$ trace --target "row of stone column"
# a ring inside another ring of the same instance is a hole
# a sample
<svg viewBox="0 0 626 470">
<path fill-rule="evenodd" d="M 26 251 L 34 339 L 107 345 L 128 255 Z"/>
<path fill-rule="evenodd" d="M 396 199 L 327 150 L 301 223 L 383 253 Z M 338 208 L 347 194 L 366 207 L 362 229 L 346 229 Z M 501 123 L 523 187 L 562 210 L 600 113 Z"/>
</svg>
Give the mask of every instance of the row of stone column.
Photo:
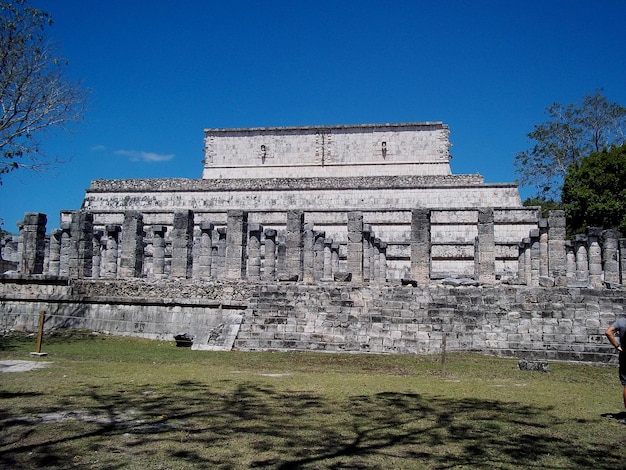
<svg viewBox="0 0 626 470">
<path fill-rule="evenodd" d="M 234 210 L 227 213 L 227 226 L 216 228 L 213 223 L 205 221 L 195 225 L 193 211 L 175 212 L 170 234 L 166 225 L 151 225 L 152 255 L 151 271 L 145 265 L 147 245 L 142 214 L 136 211 L 126 211 L 122 225 L 108 225 L 102 230 L 93 230 L 93 214 L 84 211 L 64 212 L 61 218 L 61 228 L 51 232 L 47 246 L 45 233 L 46 215 L 37 213 L 27 213 L 20 225 L 21 272 L 25 274 L 48 274 L 74 278 L 130 278 L 148 275 L 157 279 L 166 277 L 207 279 L 212 278 L 266 280 L 302 280 L 312 282 L 338 279 L 360 281 L 384 281 L 386 277 L 386 244 L 374 236 L 371 226 L 363 223 L 362 212 L 350 213 L 348 217 L 348 236 L 346 260 L 342 260 L 341 244 L 326 236 L 325 232 L 315 230 L 313 224 L 305 224 L 303 211 L 291 211 L 287 213 L 286 232 L 280 233 L 275 229 L 248 223 L 248 212 Z M 166 261 L 168 247 L 171 252 L 168 274 Z M 170 241 L 169 248 L 166 241 L 168 234 Z"/>
<path fill-rule="evenodd" d="M 589 228 L 585 234 L 578 234 L 571 240 L 566 240 L 565 215 L 562 210 L 549 211 L 549 217 L 540 219 L 537 229 L 531 230 L 528 237 L 523 239 L 519 246 L 518 279 L 524 284 L 531 286 L 574 285 L 597 288 L 622 284 L 626 270 L 626 239 L 619 239 L 615 230 L 603 230 L 599 228 Z"/>
</svg>

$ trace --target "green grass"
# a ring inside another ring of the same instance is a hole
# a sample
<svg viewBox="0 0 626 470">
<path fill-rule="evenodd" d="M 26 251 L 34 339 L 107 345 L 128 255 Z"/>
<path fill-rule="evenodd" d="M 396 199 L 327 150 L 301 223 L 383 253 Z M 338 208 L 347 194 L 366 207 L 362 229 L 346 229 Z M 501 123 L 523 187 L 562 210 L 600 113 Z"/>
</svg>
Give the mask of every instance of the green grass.
<svg viewBox="0 0 626 470">
<path fill-rule="evenodd" d="M 47 369 L 0 374 L 0 468 L 47 468 L 166 469 L 209 468 L 320 469 L 577 468 L 612 469 L 623 468 L 623 446 L 626 439 L 626 426 L 618 424 L 615 416 L 622 410 L 620 386 L 615 368 L 551 363 L 549 373 L 518 371 L 516 360 L 465 354 L 447 356 L 445 375 L 436 357 L 286 353 L 206 352 L 174 347 L 173 343 L 79 333 L 45 337 L 43 349 L 49 356 L 38 360 L 53 362 Z M 0 338 L 0 359 L 29 359 L 28 352 L 34 350 L 35 339 L 15 336 Z"/>
</svg>

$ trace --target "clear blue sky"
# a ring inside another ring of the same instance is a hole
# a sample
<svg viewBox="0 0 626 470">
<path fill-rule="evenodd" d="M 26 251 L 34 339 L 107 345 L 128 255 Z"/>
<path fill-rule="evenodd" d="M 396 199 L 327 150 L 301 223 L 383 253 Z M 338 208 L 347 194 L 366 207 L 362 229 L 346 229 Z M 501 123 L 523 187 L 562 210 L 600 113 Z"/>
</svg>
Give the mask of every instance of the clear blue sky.
<svg viewBox="0 0 626 470">
<path fill-rule="evenodd" d="M 544 109 L 553 102 L 571 103 L 601 87 L 609 100 L 626 105 L 626 40 L 624 34 L 625 0 L 435 1 L 300 1 L 124 0 L 94 1 L 77 0 L 32 0 L 33 4 L 50 12 L 55 22 L 47 33 L 69 60 L 68 74 L 92 91 L 84 121 L 70 134 L 53 132 L 43 141 L 46 152 L 71 161 L 45 174 L 17 172 L 5 176 L 0 191 L 0 215 L 7 230 L 16 232 L 15 224 L 27 210 L 47 213 L 49 230 L 59 226 L 59 210 L 79 209 L 86 189 L 93 179 L 173 177 L 200 178 L 204 128 L 443 121 L 451 128 L 453 174 L 481 173 L 487 183 L 514 182 L 514 154 L 531 146 L 525 135 L 546 118 Z"/>
</svg>

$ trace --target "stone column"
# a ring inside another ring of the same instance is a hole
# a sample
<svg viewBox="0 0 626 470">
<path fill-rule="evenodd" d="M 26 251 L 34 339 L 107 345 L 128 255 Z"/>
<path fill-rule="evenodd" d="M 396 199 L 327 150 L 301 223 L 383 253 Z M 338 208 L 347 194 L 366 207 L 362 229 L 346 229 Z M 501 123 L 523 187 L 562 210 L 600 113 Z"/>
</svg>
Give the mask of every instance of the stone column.
<svg viewBox="0 0 626 470">
<path fill-rule="evenodd" d="M 20 229 L 19 237 L 19 241 L 21 245 L 18 249 L 20 255 L 19 272 L 26 275 L 39 274 L 43 273 L 45 253 L 45 243 L 47 216 L 41 213 L 27 212 L 24 216 L 24 220 L 17 225 Z"/>
<path fill-rule="evenodd" d="M 315 260 L 314 245 L 315 241 L 314 226 L 311 222 L 304 224 L 303 239 L 303 281 L 306 283 L 312 283 L 314 280 L 314 258 Z"/>
<path fill-rule="evenodd" d="M 140 277 L 143 273 L 144 244 L 143 215 L 137 211 L 125 211 L 124 216 L 124 220 L 122 228 L 120 248 L 118 277 L 122 278 L 127 278 Z"/>
<path fill-rule="evenodd" d="M 177 278 L 192 278 L 193 274 L 193 243 L 194 215 L 191 210 L 186 210 L 182 211 L 176 211 L 174 214 L 173 228 L 171 233 L 172 253 L 170 273 L 170 277 Z"/>
<path fill-rule="evenodd" d="M 560 210 L 550 210 L 548 218 L 548 256 L 549 254 L 548 263 L 549 276 L 554 277 L 556 285 L 562 285 L 566 284 L 567 273 L 566 262 L 566 251 L 565 247 L 566 235 L 566 220 L 564 211 Z"/>
<path fill-rule="evenodd" d="M 100 274 L 102 259 L 102 239 L 104 232 L 99 230 L 93 232 L 92 245 L 92 278 L 99 278 Z"/>
<path fill-rule="evenodd" d="M 333 242 L 331 245 L 331 255 L 332 275 L 333 275 L 339 271 L 339 252 L 340 246 L 338 242 Z"/>
<path fill-rule="evenodd" d="M 351 273 L 353 282 L 363 282 L 363 213 L 354 211 L 356 212 L 348 212 L 348 233 L 347 256 L 347 272 Z"/>
<path fill-rule="evenodd" d="M 530 286 L 539 286 L 540 268 L 541 261 L 540 240 L 540 229 L 532 229 L 530 232 L 530 269 L 531 279 Z"/>
<path fill-rule="evenodd" d="M 287 272 L 287 244 L 285 235 L 278 235 L 277 240 L 277 244 L 276 248 L 277 258 L 276 262 L 277 278 L 279 279 L 288 277 Z"/>
<path fill-rule="evenodd" d="M 418 282 L 428 283 L 430 281 L 431 255 L 431 231 L 430 210 L 424 209 L 412 209 L 411 232 L 411 277 Z"/>
<path fill-rule="evenodd" d="M 198 259 L 198 277 L 201 279 L 211 279 L 212 263 L 212 235 L 214 228 L 214 224 L 209 221 L 203 221 L 200 225 L 200 253 Z"/>
<path fill-rule="evenodd" d="M 249 224 L 249 230 L 248 259 L 248 266 L 247 277 L 249 280 L 258 281 L 261 279 L 261 241 L 263 230 L 263 226 L 259 224 Z"/>
<path fill-rule="evenodd" d="M 576 281 L 580 282 L 589 283 L 589 266 L 588 261 L 587 240 L 587 236 L 583 234 L 577 234 L 574 239 L 576 256 Z"/>
<path fill-rule="evenodd" d="M 622 285 L 626 285 L 626 238 L 619 238 L 619 263 L 620 281 Z"/>
<path fill-rule="evenodd" d="M 168 227 L 161 225 L 152 225 L 153 237 L 153 276 L 157 279 L 161 279 L 165 277 L 165 249 L 166 245 L 165 240 L 165 234 Z"/>
<path fill-rule="evenodd" d="M 379 259 L 380 257 L 379 266 L 379 271 L 378 278 L 381 283 L 385 283 L 387 275 L 387 263 L 386 259 L 387 243 L 385 242 L 380 242 L 379 247 Z"/>
<path fill-rule="evenodd" d="M 478 211 L 478 235 L 475 241 L 475 277 L 480 282 L 491 283 L 495 282 L 495 248 L 494 225 L 494 215 L 493 208 L 480 208 Z"/>
<path fill-rule="evenodd" d="M 71 222 L 61 221 L 61 239 L 60 250 L 59 271 L 59 275 L 65 277 L 69 277 L 70 269 L 70 258 L 72 257 Z"/>
<path fill-rule="evenodd" d="M 593 227 L 587 229 L 588 241 L 589 278 L 589 282 L 593 288 L 603 288 L 602 273 L 602 251 L 598 241 L 602 233 L 602 228 Z"/>
<path fill-rule="evenodd" d="M 576 279 L 576 249 L 574 243 L 570 240 L 565 241 L 566 263 L 566 276 L 568 284 Z"/>
<path fill-rule="evenodd" d="M 48 269 L 49 274 L 55 276 L 59 276 L 60 262 L 60 257 L 61 241 L 62 231 L 58 229 L 55 229 L 51 232 L 50 241 L 49 270 Z"/>
<path fill-rule="evenodd" d="M 324 276 L 324 246 L 325 232 L 321 231 L 314 231 L 314 262 L 313 269 L 314 267 L 313 277 L 315 281 L 320 281 Z"/>
<path fill-rule="evenodd" d="M 101 274 L 103 278 L 115 278 L 117 277 L 119 249 L 119 234 L 121 230 L 121 227 L 117 225 L 108 225 L 105 227 L 106 247 L 104 258 L 104 269 Z"/>
<path fill-rule="evenodd" d="M 303 239 L 304 213 L 301 211 L 289 211 L 287 214 L 286 239 L 286 276 L 291 279 L 302 279 L 303 273 Z"/>
<path fill-rule="evenodd" d="M 380 263 L 381 259 L 380 254 L 380 250 L 381 240 L 376 237 L 372 239 L 372 261 L 371 266 L 373 270 L 373 275 L 370 279 L 376 283 L 380 283 Z"/>
<path fill-rule="evenodd" d="M 524 268 L 525 276 L 525 284 L 529 286 L 532 284 L 532 263 L 531 240 L 531 236 L 523 238 L 522 242 L 525 247 L 524 252 L 524 256 L 525 270 Z"/>
<path fill-rule="evenodd" d="M 329 281 L 333 280 L 332 259 L 332 252 L 333 238 L 325 238 L 323 242 L 324 247 L 323 256 L 323 274 L 322 281 Z"/>
<path fill-rule="evenodd" d="M 93 214 L 81 210 L 73 212 L 71 222 L 71 243 L 72 245 L 69 263 L 69 277 L 80 279 L 87 277 L 91 277 L 93 266 Z"/>
<path fill-rule="evenodd" d="M 603 244 L 602 257 L 604 273 L 604 282 L 608 285 L 615 286 L 620 284 L 619 259 L 619 250 L 617 233 L 613 230 L 606 230 L 602 232 Z"/>
<path fill-rule="evenodd" d="M 373 230 L 370 233 L 369 252 L 365 254 L 369 257 L 369 277 L 370 281 L 376 281 L 378 277 L 378 272 L 377 268 L 378 264 L 378 260 L 375 259 L 378 258 L 378 250 L 374 244 L 377 239 Z"/>
<path fill-rule="evenodd" d="M 372 229 L 370 224 L 363 224 L 363 282 L 369 282 L 370 278 L 370 269 L 371 247 L 371 241 Z"/>
<path fill-rule="evenodd" d="M 227 224 L 225 266 L 225 278 L 230 279 L 242 279 L 245 277 L 246 265 L 247 239 L 248 225 L 248 213 L 240 210 L 229 210 L 227 214 Z"/>
<path fill-rule="evenodd" d="M 539 277 L 545 277 L 549 276 L 549 272 L 548 239 L 548 220 L 545 218 L 540 218 L 538 222 L 539 230 L 539 257 L 540 261 L 539 266 Z"/>
<path fill-rule="evenodd" d="M 213 267 L 216 269 L 212 269 L 212 276 L 215 278 L 221 279 L 224 277 L 225 269 L 226 251 L 227 243 L 227 230 L 224 226 L 217 229 L 218 240 L 217 243 L 217 250 L 214 251 Z"/>
<path fill-rule="evenodd" d="M 518 244 L 519 249 L 518 256 L 518 272 L 517 274 L 518 282 L 525 284 L 526 282 L 526 261 L 525 259 L 527 246 L 523 241 Z"/>
<path fill-rule="evenodd" d="M 274 281 L 276 278 L 276 240 L 277 230 L 268 228 L 264 230 L 265 239 L 264 254 L 265 258 L 264 261 L 263 280 L 268 281 Z"/>
</svg>

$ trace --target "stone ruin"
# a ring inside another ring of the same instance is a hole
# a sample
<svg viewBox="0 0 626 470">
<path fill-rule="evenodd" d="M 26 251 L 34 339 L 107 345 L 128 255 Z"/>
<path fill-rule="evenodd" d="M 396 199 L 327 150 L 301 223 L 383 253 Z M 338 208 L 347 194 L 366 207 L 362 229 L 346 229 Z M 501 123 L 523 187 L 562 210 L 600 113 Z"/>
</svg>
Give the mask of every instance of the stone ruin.
<svg viewBox="0 0 626 470">
<path fill-rule="evenodd" d="M 613 232 L 595 229 L 566 241 L 564 212 L 552 210 L 547 218 L 542 218 L 538 207 L 523 207 L 516 184 L 487 184 L 480 175 L 452 175 L 448 126 L 439 122 L 398 124 L 205 130 L 204 170 L 201 179 L 148 179 L 92 181 L 80 210 L 61 212 L 59 227 L 46 234 L 47 216 L 39 213 L 26 213 L 11 255 L 18 274 L 3 276 L 5 284 L 9 278 L 107 281 L 144 280 L 156 285 L 187 280 L 200 283 L 246 283 L 250 286 L 269 284 L 371 287 L 379 289 L 396 286 L 426 289 L 434 285 L 461 286 L 517 286 L 531 288 L 620 288 L 626 269 L 626 242 Z M 455 305 L 446 309 L 444 323 L 453 321 Z M 598 326 L 578 339 L 597 337 Z M 230 328 L 232 343 L 236 344 L 237 328 Z M 240 339 L 239 348 L 253 343 Z M 237 321 L 246 323 L 245 315 L 237 315 Z M 417 351 L 431 350 L 415 345 Z"/>
</svg>

